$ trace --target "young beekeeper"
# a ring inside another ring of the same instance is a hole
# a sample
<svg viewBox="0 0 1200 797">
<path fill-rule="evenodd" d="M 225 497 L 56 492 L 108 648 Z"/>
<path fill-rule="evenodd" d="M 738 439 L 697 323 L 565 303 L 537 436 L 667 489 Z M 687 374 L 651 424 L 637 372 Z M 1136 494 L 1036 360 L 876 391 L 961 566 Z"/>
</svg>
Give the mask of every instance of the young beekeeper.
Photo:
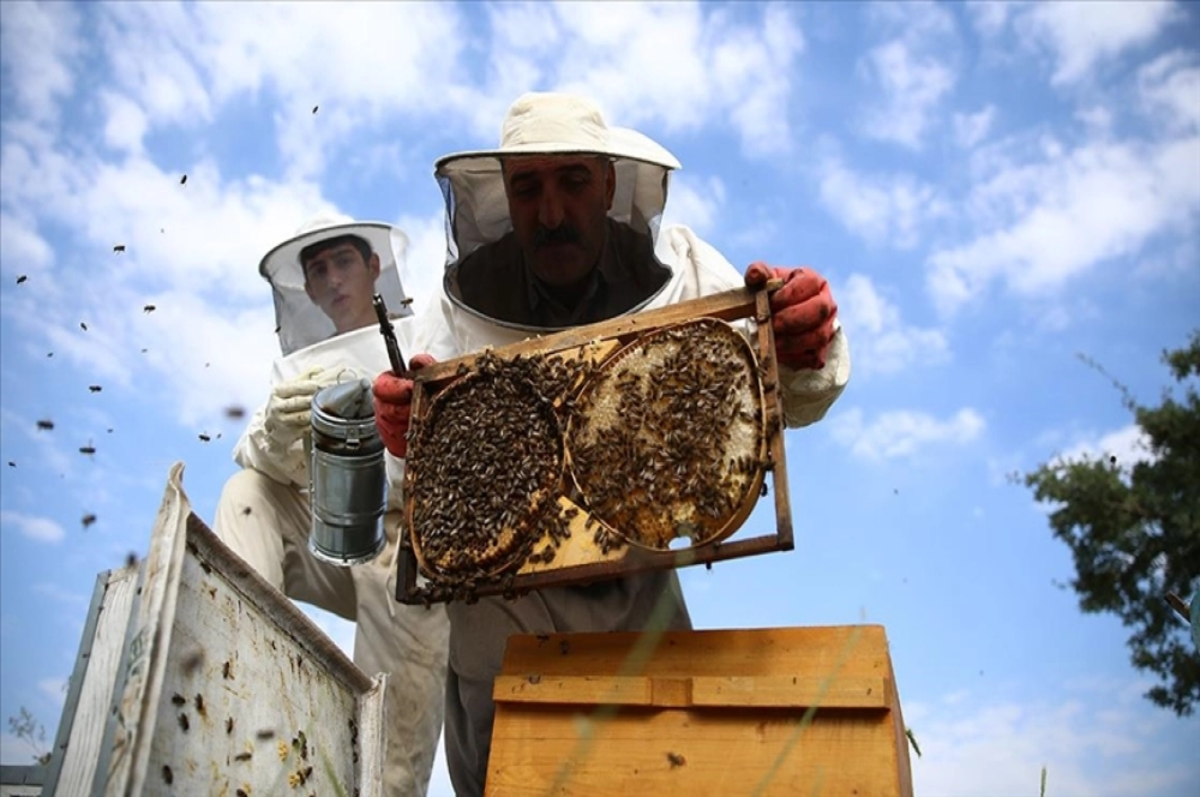
<svg viewBox="0 0 1200 797">
<path fill-rule="evenodd" d="M 443 608 L 408 607 L 394 601 L 393 576 L 400 517 L 398 491 L 390 491 L 384 524 L 387 540 L 382 553 L 370 561 L 349 567 L 316 557 L 309 549 L 310 514 L 307 446 L 310 442 L 312 397 L 325 386 L 375 375 L 390 365 L 371 298 L 378 292 L 397 319 L 392 322 L 402 350 L 410 350 L 413 316 L 407 306 L 398 271 L 408 248 L 405 234 L 390 225 L 370 222 L 356 223 L 345 217 L 314 218 L 264 257 L 258 270 L 272 286 L 282 355 L 273 365 L 271 395 L 256 413 L 235 448 L 234 459 L 242 468 L 225 485 L 216 510 L 215 533 L 264 578 L 290 598 L 315 605 L 356 623 L 354 663 L 367 674 L 390 673 L 386 692 L 387 744 L 383 776 L 388 795 L 425 795 L 442 726 L 449 623 Z"/>
<path fill-rule="evenodd" d="M 827 282 L 811 269 L 782 269 L 755 262 L 744 275 L 684 225 L 658 230 L 667 195 L 668 174 L 680 164 L 667 150 L 635 131 L 607 126 L 597 106 L 587 98 L 555 93 L 532 93 L 515 100 L 504 119 L 499 149 L 447 155 L 435 164 L 449 213 L 450 255 L 439 304 L 423 322 L 414 345 L 416 367 L 567 328 L 781 278 L 785 283 L 771 299 L 786 424 L 793 428 L 819 421 L 844 388 L 850 375 L 849 353 Z M 450 665 L 446 695 L 446 754 L 455 793 L 460 797 L 483 794 L 494 713 L 492 690 L 509 635 L 521 633 L 641 631 L 650 627 L 653 613 L 660 629 L 690 629 L 690 619 L 675 571 L 660 571 L 590 585 L 544 589 L 510 602 L 499 597 L 450 604 Z M 385 372 L 375 381 L 376 419 L 389 452 L 404 457 L 413 383 Z"/>
</svg>

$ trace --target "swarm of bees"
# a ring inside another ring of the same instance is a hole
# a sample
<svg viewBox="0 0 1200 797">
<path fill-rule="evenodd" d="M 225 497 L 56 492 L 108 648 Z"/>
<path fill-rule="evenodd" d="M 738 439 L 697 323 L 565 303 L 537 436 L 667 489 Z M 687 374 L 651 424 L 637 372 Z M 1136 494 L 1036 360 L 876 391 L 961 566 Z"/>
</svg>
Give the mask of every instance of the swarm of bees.
<svg viewBox="0 0 1200 797">
<path fill-rule="evenodd" d="M 597 366 L 586 356 L 518 355 L 507 360 L 485 350 L 472 372 L 461 366 L 457 378 L 437 393 L 427 411 L 413 420 L 406 478 L 414 550 L 430 582 L 417 591 L 426 601 L 451 599 L 472 601 L 479 584 L 503 579 L 507 592 L 523 564 L 552 563 L 579 510 L 560 507 L 558 496 L 567 495 L 587 511 L 586 531 L 602 554 L 629 544 L 665 551 L 678 536 L 699 544 L 721 537 L 767 468 L 763 394 L 754 350 L 732 326 L 714 319 L 701 319 L 643 335 Z"/>
<path fill-rule="evenodd" d="M 540 527 L 554 505 L 553 496 L 561 480 L 563 458 L 562 437 L 551 400 L 544 394 L 547 368 L 540 358 L 501 359 L 488 351 L 478 360 L 478 371 L 451 384 L 437 396 L 425 417 L 414 424 L 414 435 L 407 462 L 413 509 L 411 521 L 419 554 L 432 572 L 465 583 L 499 573 L 524 561 L 534 537 L 530 530 Z"/>
<path fill-rule="evenodd" d="M 596 541 L 603 549 L 614 544 L 613 535 L 650 549 L 667 550 L 675 538 L 688 537 L 695 546 L 717 537 L 743 503 L 749 489 L 766 465 L 764 412 L 754 352 L 743 337 L 727 324 L 715 319 L 700 319 L 646 334 L 605 363 L 602 376 L 592 380 L 579 398 L 579 407 L 567 438 L 573 476 L 588 510 L 608 528 L 597 532 Z"/>
</svg>

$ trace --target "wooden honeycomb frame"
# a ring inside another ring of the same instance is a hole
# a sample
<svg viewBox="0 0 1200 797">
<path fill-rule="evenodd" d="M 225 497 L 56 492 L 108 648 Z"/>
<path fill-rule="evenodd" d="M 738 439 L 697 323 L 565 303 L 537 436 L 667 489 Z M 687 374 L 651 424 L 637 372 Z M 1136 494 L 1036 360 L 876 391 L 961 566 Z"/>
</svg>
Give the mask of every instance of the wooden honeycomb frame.
<svg viewBox="0 0 1200 797">
<path fill-rule="evenodd" d="M 762 380 L 766 446 L 771 466 L 762 477 L 769 473 L 776 514 L 776 533 L 732 540 L 719 540 L 687 548 L 658 551 L 629 546 L 603 556 L 596 545 L 578 545 L 574 555 L 556 559 L 548 564 L 525 562 L 520 568 L 491 580 L 475 582 L 471 595 L 517 595 L 542 588 L 608 580 L 637 573 L 703 564 L 792 549 L 794 541 L 789 499 L 778 376 L 768 295 L 781 284 L 774 280 L 759 290 L 742 288 L 573 329 L 545 337 L 533 338 L 492 351 L 497 357 L 548 355 L 610 342 L 612 351 L 646 333 L 698 318 L 709 317 L 731 322 L 749 318 L 757 322 L 754 347 Z M 405 519 L 397 559 L 396 600 L 406 604 L 440 602 L 452 599 L 418 584 L 418 573 L 427 578 L 418 565 L 407 520 L 412 514 L 411 496 L 405 496 Z M 482 352 L 427 366 L 414 376 L 413 417 L 421 419 L 438 391 L 466 372 L 473 371 Z M 585 508 L 571 523 L 571 539 L 590 539 Z"/>
</svg>

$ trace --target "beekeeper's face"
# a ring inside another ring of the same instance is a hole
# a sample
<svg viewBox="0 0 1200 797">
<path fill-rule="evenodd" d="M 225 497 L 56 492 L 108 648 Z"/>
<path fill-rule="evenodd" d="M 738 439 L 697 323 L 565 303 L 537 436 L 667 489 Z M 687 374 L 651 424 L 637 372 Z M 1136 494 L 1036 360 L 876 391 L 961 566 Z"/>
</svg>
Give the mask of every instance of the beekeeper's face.
<svg viewBox="0 0 1200 797">
<path fill-rule="evenodd" d="M 517 241 L 534 273 L 545 282 L 555 286 L 572 286 L 588 275 L 598 262 L 606 240 L 606 217 L 612 203 L 615 187 L 615 170 L 611 163 L 599 157 L 583 155 L 533 155 L 506 158 L 503 165 L 505 187 L 511 220 Z"/>
<path fill-rule="evenodd" d="M 303 264 L 305 275 L 305 289 L 309 297 L 332 320 L 338 335 L 371 324 L 375 316 L 372 301 L 375 283 L 380 273 L 380 262 L 377 254 L 372 253 L 367 260 L 353 243 L 341 242 L 311 254 Z"/>
</svg>

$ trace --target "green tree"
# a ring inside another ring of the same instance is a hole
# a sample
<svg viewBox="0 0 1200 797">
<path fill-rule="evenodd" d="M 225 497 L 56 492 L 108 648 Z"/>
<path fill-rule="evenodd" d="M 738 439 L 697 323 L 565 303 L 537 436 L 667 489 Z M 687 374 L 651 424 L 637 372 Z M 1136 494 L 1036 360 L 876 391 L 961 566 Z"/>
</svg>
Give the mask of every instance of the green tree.
<svg viewBox="0 0 1200 797">
<path fill-rule="evenodd" d="M 1155 674 L 1159 680 L 1144 696 L 1181 716 L 1191 715 L 1200 699 L 1200 655 L 1189 636 L 1188 627 L 1165 599 L 1168 592 L 1200 601 L 1193 593 L 1200 571 L 1200 400 L 1193 377 L 1200 376 L 1200 332 L 1196 330 L 1185 348 L 1163 352 L 1163 359 L 1184 393 L 1178 400 L 1169 386 L 1157 407 L 1140 406 L 1125 387 L 1110 377 L 1148 442 L 1149 458 L 1130 465 L 1108 458 L 1087 456 L 1069 461 L 1055 459 L 1020 477 L 1038 500 L 1054 507 L 1049 519 L 1053 535 L 1067 544 L 1073 555 L 1077 576 L 1069 583 L 1079 596 L 1081 610 L 1088 613 L 1113 612 L 1133 631 L 1128 639 L 1133 666 Z M 1084 359 L 1107 376 L 1099 365 Z"/>
</svg>

